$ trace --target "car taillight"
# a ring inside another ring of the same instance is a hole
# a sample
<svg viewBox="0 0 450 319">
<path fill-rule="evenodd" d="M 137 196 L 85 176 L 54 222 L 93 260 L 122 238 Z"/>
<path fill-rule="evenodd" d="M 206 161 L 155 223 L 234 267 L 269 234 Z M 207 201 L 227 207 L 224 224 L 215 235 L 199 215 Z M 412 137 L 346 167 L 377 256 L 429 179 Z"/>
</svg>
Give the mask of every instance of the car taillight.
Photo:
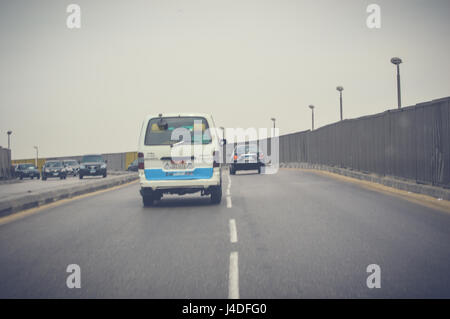
<svg viewBox="0 0 450 319">
<path fill-rule="evenodd" d="M 219 154 L 219 152 L 215 151 L 213 153 L 213 167 L 220 167 L 220 162 L 218 161 L 216 161 L 216 156 L 220 155 Z"/>
<path fill-rule="evenodd" d="M 138 169 L 144 169 L 144 154 L 142 153 L 138 153 Z"/>
</svg>

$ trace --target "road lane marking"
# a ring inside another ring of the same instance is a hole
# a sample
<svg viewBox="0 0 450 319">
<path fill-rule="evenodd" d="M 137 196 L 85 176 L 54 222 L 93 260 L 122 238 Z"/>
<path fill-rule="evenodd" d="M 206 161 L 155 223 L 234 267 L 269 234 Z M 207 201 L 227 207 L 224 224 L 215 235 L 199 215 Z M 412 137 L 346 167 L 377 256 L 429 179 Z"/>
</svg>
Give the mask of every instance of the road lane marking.
<svg viewBox="0 0 450 319">
<path fill-rule="evenodd" d="M 229 277 L 229 299 L 239 299 L 239 281 L 238 260 L 238 252 L 231 252 L 230 256 Z"/>
<path fill-rule="evenodd" d="M 101 194 L 110 191 L 116 190 L 130 185 L 139 182 L 139 180 L 129 182 L 109 188 L 100 190 L 90 193 L 88 193 L 73 197 L 64 199 L 58 200 L 54 202 L 40 206 L 28 209 L 0 218 L 0 226 L 26 217 L 46 209 L 56 207 L 61 205 L 72 201 L 89 197 Z"/>
<path fill-rule="evenodd" d="M 227 196 L 226 198 L 227 202 L 227 208 L 232 208 L 232 205 L 231 196 Z"/>
<path fill-rule="evenodd" d="M 231 177 L 229 172 L 228 170 L 227 175 L 228 182 L 226 195 L 227 195 L 226 199 L 227 203 L 227 208 L 232 208 L 231 191 Z"/>
<path fill-rule="evenodd" d="M 236 223 L 235 219 L 230 219 L 229 223 L 230 233 L 230 242 L 232 243 L 236 243 L 238 241 L 237 234 L 237 230 Z"/>
</svg>

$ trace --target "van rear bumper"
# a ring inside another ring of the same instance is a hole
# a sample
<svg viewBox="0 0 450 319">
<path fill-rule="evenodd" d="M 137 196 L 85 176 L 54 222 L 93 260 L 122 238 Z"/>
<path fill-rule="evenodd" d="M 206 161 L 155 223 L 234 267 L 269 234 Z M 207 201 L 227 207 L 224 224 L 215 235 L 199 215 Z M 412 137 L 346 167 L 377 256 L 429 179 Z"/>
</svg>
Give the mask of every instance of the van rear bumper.
<svg viewBox="0 0 450 319">
<path fill-rule="evenodd" d="M 211 186 L 216 186 L 220 185 L 221 181 L 221 175 L 220 168 L 214 168 L 209 174 L 205 171 L 191 176 L 189 175 L 178 176 L 174 175 L 163 176 L 159 173 L 153 175 L 154 178 L 151 177 L 151 172 L 144 170 L 139 170 L 140 184 L 141 188 L 148 188 L 154 190 L 174 189 L 178 188 L 197 189 L 205 189 Z M 204 176 L 211 176 L 208 178 L 201 178 Z"/>
</svg>

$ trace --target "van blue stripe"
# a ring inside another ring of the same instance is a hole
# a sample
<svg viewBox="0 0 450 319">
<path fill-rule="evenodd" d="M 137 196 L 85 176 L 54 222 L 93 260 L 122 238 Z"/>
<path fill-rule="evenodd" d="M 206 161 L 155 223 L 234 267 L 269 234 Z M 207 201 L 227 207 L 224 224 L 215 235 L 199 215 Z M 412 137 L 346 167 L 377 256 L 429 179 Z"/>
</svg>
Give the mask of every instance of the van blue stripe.
<svg viewBox="0 0 450 319">
<path fill-rule="evenodd" d="M 147 180 L 183 180 L 206 179 L 210 179 L 213 174 L 213 168 L 195 168 L 193 171 L 189 171 L 189 174 L 186 174 L 186 171 L 164 171 L 161 169 L 144 169 L 145 176 Z M 176 174 L 183 174 L 184 175 L 178 175 Z"/>
</svg>

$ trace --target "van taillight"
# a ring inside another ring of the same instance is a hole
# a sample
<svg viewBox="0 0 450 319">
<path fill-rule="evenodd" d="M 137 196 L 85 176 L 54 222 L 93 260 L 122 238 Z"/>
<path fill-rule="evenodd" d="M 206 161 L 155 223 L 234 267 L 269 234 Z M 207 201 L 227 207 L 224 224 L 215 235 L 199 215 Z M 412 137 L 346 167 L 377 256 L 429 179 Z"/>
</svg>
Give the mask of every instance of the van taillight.
<svg viewBox="0 0 450 319">
<path fill-rule="evenodd" d="M 214 151 L 213 154 L 213 167 L 220 167 L 220 162 L 216 160 L 216 158 L 220 153 L 216 151 Z"/>
<path fill-rule="evenodd" d="M 142 153 L 138 153 L 138 169 L 144 169 L 144 154 Z"/>
</svg>

